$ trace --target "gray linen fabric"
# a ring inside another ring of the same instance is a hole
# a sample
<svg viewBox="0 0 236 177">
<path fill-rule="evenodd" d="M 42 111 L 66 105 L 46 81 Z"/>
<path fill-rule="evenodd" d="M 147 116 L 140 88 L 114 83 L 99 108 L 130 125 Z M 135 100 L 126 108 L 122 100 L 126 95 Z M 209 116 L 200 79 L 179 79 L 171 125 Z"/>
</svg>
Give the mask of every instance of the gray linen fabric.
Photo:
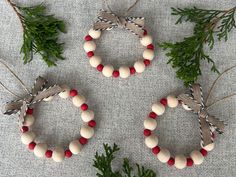
<svg viewBox="0 0 236 177">
<path fill-rule="evenodd" d="M 83 177 L 96 177 L 96 171 L 91 164 L 96 151 L 103 152 L 102 144 L 116 142 L 121 148 L 114 166 L 120 169 L 122 157 L 128 157 L 133 162 L 137 162 L 156 171 L 159 176 L 163 177 L 167 176 L 184 177 L 188 176 L 223 177 L 229 177 L 236 176 L 236 130 L 236 103 L 234 98 L 216 105 L 210 109 L 210 113 L 225 121 L 228 125 L 224 134 L 217 136 L 216 146 L 206 159 L 202 165 L 182 170 L 177 170 L 159 162 L 156 158 L 144 144 L 143 132 L 143 120 L 147 115 L 151 108 L 152 103 L 171 93 L 179 93 L 185 90 L 181 80 L 175 79 L 175 72 L 167 63 L 167 58 L 162 50 L 157 49 L 157 55 L 150 67 L 143 73 L 124 80 L 118 79 L 105 78 L 90 66 L 83 48 L 83 38 L 87 33 L 96 17 L 97 12 L 102 6 L 102 1 L 88 0 L 57 0 L 45 1 L 51 13 L 64 20 L 67 24 L 68 33 L 62 35 L 61 40 L 65 42 L 65 50 L 64 55 L 67 60 L 58 62 L 58 67 L 48 68 L 38 56 L 28 65 L 23 65 L 19 52 L 22 42 L 22 31 L 18 19 L 5 0 L 0 0 L 0 57 L 4 59 L 30 88 L 36 77 L 41 75 L 49 79 L 50 83 L 67 84 L 73 88 L 76 88 L 87 97 L 89 105 L 95 112 L 98 124 L 95 137 L 88 143 L 81 153 L 59 164 L 49 160 L 38 159 L 21 143 L 17 123 L 17 119 L 13 116 L 5 116 L 1 114 L 0 129 L 0 176 L 5 177 L 21 176 L 26 177 L 50 176 Z M 171 16 L 171 7 L 190 7 L 194 6 L 211 9 L 227 9 L 235 5 L 235 0 L 222 1 L 216 0 L 142 0 L 128 15 L 135 16 L 145 16 L 147 28 L 153 36 L 156 42 L 169 41 L 178 41 L 192 33 L 192 24 L 186 23 L 179 25 L 175 25 L 176 17 Z M 70 140 L 77 137 L 82 123 L 79 111 L 68 101 L 55 98 L 52 102 L 39 104 L 36 111 L 36 123 L 34 128 L 42 141 L 47 141 L 50 146 L 59 145 L 66 146 Z M 162 116 L 158 122 L 158 133 L 160 145 L 168 148 L 175 154 L 181 153 L 188 154 L 191 150 L 199 148 L 199 126 L 196 116 L 180 108 L 168 110 L 166 114 Z M 104 33 L 98 44 L 98 52 L 103 58 L 106 63 L 110 62 L 116 66 L 134 62 L 142 53 L 142 48 L 137 38 L 127 31 L 117 29 Z M 228 42 L 216 42 L 215 47 L 209 54 L 215 61 L 220 71 L 236 64 L 235 56 L 236 52 L 236 35 L 235 31 L 230 34 Z M 223 77 L 213 91 L 210 101 L 213 102 L 235 91 L 236 87 L 235 80 L 235 72 L 230 72 Z M 217 75 L 210 72 L 210 66 L 203 62 L 202 66 L 203 76 L 198 79 L 203 86 L 205 96 Z M 0 72 L 0 79 L 10 88 L 19 94 L 23 93 L 19 85 L 2 66 Z M 111 0 L 110 5 L 114 12 L 121 15 L 125 13 L 125 9 L 135 0 Z M 43 1 L 42 0 L 15 0 L 21 5 L 34 5 Z M 0 91 L 1 105 L 13 98 L 5 92 Z"/>
</svg>

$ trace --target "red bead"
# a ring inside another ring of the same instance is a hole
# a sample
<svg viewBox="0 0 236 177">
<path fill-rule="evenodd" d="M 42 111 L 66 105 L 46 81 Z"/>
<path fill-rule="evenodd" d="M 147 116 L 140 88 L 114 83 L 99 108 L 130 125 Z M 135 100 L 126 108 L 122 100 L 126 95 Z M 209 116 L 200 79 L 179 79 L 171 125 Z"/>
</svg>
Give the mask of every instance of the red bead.
<svg viewBox="0 0 236 177">
<path fill-rule="evenodd" d="M 26 114 L 28 114 L 32 115 L 33 113 L 33 109 L 29 108 L 26 112 Z"/>
<path fill-rule="evenodd" d="M 151 135 L 151 131 L 147 129 L 144 129 L 144 133 L 143 131 L 144 136 L 150 136 Z"/>
<path fill-rule="evenodd" d="M 160 103 L 165 106 L 167 106 L 167 99 L 163 98 L 160 100 Z"/>
<path fill-rule="evenodd" d="M 70 150 L 66 150 L 65 152 L 65 156 L 68 158 L 70 158 L 72 156 L 72 152 Z"/>
<path fill-rule="evenodd" d="M 187 166 L 190 166 L 188 167 L 193 166 L 193 160 L 191 158 L 187 158 Z"/>
<path fill-rule="evenodd" d="M 51 158 L 53 153 L 53 151 L 52 150 L 48 150 L 45 152 L 45 156 L 48 158 Z"/>
<path fill-rule="evenodd" d="M 151 61 L 150 63 L 150 60 L 144 59 L 144 61 L 143 61 L 145 65 L 146 66 L 150 65 Z"/>
<path fill-rule="evenodd" d="M 96 125 L 96 121 L 94 120 L 92 120 L 88 122 L 88 125 L 91 127 L 95 127 Z"/>
<path fill-rule="evenodd" d="M 88 105 L 85 103 L 83 104 L 82 104 L 80 108 L 82 109 L 80 110 L 86 111 L 88 109 Z"/>
<path fill-rule="evenodd" d="M 78 94 L 77 90 L 73 89 L 70 91 L 70 96 L 73 97 L 77 95 Z"/>
<path fill-rule="evenodd" d="M 202 148 L 200 151 L 201 153 L 204 157 L 207 156 L 208 152 L 204 149 Z"/>
<path fill-rule="evenodd" d="M 119 78 L 119 71 L 115 70 L 113 72 L 113 77 L 117 78 L 118 76 Z"/>
<path fill-rule="evenodd" d="M 155 50 L 154 49 L 154 45 L 153 44 L 149 44 L 147 47 L 147 49 Z"/>
<path fill-rule="evenodd" d="M 90 59 L 93 55 L 94 57 L 94 52 L 93 51 L 89 51 L 87 54 L 87 55 Z"/>
<path fill-rule="evenodd" d="M 143 35 L 147 35 L 147 30 L 144 29 L 143 32 L 144 30 Z"/>
<path fill-rule="evenodd" d="M 158 115 L 154 112 L 150 112 L 149 115 L 149 117 L 155 119 L 157 116 Z"/>
<path fill-rule="evenodd" d="M 97 67 L 97 70 L 101 72 L 102 71 L 104 66 L 101 64 L 100 63 Z"/>
<path fill-rule="evenodd" d="M 36 144 L 35 142 L 31 142 L 28 146 L 29 149 L 32 150 L 35 148 Z"/>
<path fill-rule="evenodd" d="M 82 137 L 79 139 L 79 142 L 83 145 L 87 144 L 88 140 L 86 138 Z"/>
<path fill-rule="evenodd" d="M 152 147 L 152 151 L 155 155 L 159 153 L 160 152 L 160 148 L 161 147 L 157 146 L 153 148 Z"/>
<path fill-rule="evenodd" d="M 84 39 L 87 41 L 91 41 L 93 38 L 89 35 L 87 35 L 87 37 L 86 35 Z"/>
<path fill-rule="evenodd" d="M 130 74 L 135 74 L 136 72 L 135 68 L 134 67 L 130 67 Z"/>
<path fill-rule="evenodd" d="M 24 133 L 28 131 L 30 129 L 26 126 L 22 126 L 21 128 L 21 132 Z"/>
<path fill-rule="evenodd" d="M 175 162 L 175 160 L 172 156 L 168 161 L 169 162 L 167 162 L 169 166 L 173 166 Z"/>
</svg>

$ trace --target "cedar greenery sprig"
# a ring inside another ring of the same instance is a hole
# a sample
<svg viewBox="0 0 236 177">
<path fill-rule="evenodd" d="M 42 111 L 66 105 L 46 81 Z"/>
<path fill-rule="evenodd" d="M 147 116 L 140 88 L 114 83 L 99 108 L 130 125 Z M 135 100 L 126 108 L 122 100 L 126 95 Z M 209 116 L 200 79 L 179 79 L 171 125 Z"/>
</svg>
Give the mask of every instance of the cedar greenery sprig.
<svg viewBox="0 0 236 177">
<path fill-rule="evenodd" d="M 21 53 L 23 53 L 23 58 L 24 64 L 31 62 L 33 58 L 34 54 L 40 54 L 42 58 L 47 64 L 49 66 L 55 66 L 57 60 L 62 60 L 65 58 L 62 56 L 63 50 L 63 43 L 58 43 L 58 38 L 60 32 L 66 33 L 65 26 L 64 22 L 55 18 L 53 15 L 46 15 L 46 7 L 42 4 L 30 7 L 21 7 L 14 4 L 11 0 L 7 0 L 16 13 L 20 20 L 23 30 L 23 44 L 21 48 Z"/>
<path fill-rule="evenodd" d="M 105 150 L 105 154 L 103 154 L 99 155 L 97 151 L 96 153 L 93 166 L 99 171 L 97 174 L 98 177 L 156 177 L 156 173 L 149 169 L 145 169 L 144 167 L 137 164 L 136 163 L 137 171 L 137 175 L 133 175 L 134 170 L 133 167 L 130 166 L 130 163 L 128 159 L 126 158 L 124 158 L 122 167 L 122 172 L 121 172 L 119 171 L 113 171 L 112 166 L 112 162 L 115 158 L 114 153 L 115 153 L 120 150 L 118 146 L 115 143 L 112 147 L 107 144 L 103 144 L 104 150 Z M 123 171 L 124 176 L 122 173 Z"/>
<path fill-rule="evenodd" d="M 177 69 L 176 74 L 178 78 L 184 81 L 185 85 L 192 83 L 201 75 L 201 61 L 205 60 L 212 65 L 211 71 L 219 73 L 217 69 L 213 60 L 205 52 L 204 47 L 206 43 L 212 51 L 216 39 L 221 40 L 227 41 L 228 37 L 228 33 L 233 29 L 236 28 L 235 17 L 236 6 L 228 10 L 210 10 L 200 9 L 195 7 L 191 8 L 183 8 L 185 9 L 177 8 L 172 8 L 172 15 L 179 16 L 178 21 L 177 19 L 176 24 L 180 24 L 184 21 L 191 22 L 195 24 L 192 36 L 184 38 L 184 40 L 180 42 L 172 43 L 166 42 L 159 45 L 165 50 L 169 50 L 166 54 L 169 58 L 168 63 L 172 64 L 172 67 Z"/>
</svg>

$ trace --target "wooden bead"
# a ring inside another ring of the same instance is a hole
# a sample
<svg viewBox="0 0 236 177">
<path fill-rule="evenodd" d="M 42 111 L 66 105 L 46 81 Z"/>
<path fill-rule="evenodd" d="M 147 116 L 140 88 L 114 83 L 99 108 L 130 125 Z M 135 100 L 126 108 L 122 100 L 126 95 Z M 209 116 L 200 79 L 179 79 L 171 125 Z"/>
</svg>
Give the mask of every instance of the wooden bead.
<svg viewBox="0 0 236 177">
<path fill-rule="evenodd" d="M 156 129 L 157 125 L 157 121 L 154 119 L 150 118 L 146 118 L 144 121 L 144 125 L 145 129 L 151 130 L 152 131 Z"/>
<path fill-rule="evenodd" d="M 212 151 L 214 148 L 214 143 L 210 143 L 212 144 L 209 144 L 203 147 L 201 147 L 207 151 Z"/>
<path fill-rule="evenodd" d="M 175 96 L 171 95 L 170 95 L 168 96 L 167 97 L 167 105 L 172 108 L 174 108 L 178 106 L 178 100 Z"/>
<path fill-rule="evenodd" d="M 152 149 L 153 148 L 157 146 L 158 144 L 158 139 L 156 135 L 153 134 L 145 138 L 145 143 L 147 147 Z"/>
<path fill-rule="evenodd" d="M 151 36 L 150 35 L 146 35 L 142 37 L 140 41 L 143 46 L 147 46 L 153 42 L 151 41 L 153 41 Z"/>
<path fill-rule="evenodd" d="M 55 162 L 62 162 L 64 160 L 65 156 L 64 149 L 60 147 L 56 147 L 53 151 L 52 158 Z"/>
<path fill-rule="evenodd" d="M 156 113 L 158 115 L 162 115 L 165 111 L 165 109 L 164 105 L 163 105 L 160 103 L 156 103 L 152 105 L 152 111 Z"/>
<path fill-rule="evenodd" d="M 49 96 L 49 97 L 42 99 L 47 102 L 48 102 L 52 100 L 53 98 L 53 96 Z"/>
<path fill-rule="evenodd" d="M 185 110 L 190 111 L 192 109 L 190 108 L 186 105 L 187 104 L 182 103 L 182 106 Z"/>
<path fill-rule="evenodd" d="M 61 87 L 64 91 L 58 94 L 61 98 L 65 99 L 69 97 L 70 93 L 70 88 L 66 85 L 62 85 Z"/>
<path fill-rule="evenodd" d="M 44 157 L 48 147 L 47 144 L 43 143 L 39 143 L 35 145 L 37 146 L 34 147 L 34 154 L 35 156 L 40 158 Z"/>
<path fill-rule="evenodd" d="M 87 139 L 89 139 L 93 137 L 94 133 L 94 129 L 92 127 L 85 125 L 81 128 L 80 132 L 81 136 Z"/>
<path fill-rule="evenodd" d="M 195 150 L 190 153 L 190 157 L 191 157 L 195 165 L 200 165 L 202 162 L 203 164 L 204 158 L 205 157 L 201 154 L 202 153 L 196 150 Z"/>
<path fill-rule="evenodd" d="M 180 155 L 176 155 L 175 160 L 175 164 L 174 164 L 177 169 L 181 169 L 185 168 L 187 164 L 187 160 L 185 156 L 181 154 Z"/>
<path fill-rule="evenodd" d="M 91 57 L 89 61 L 91 66 L 96 68 L 100 63 L 101 65 L 102 60 L 101 57 L 95 55 Z"/>
<path fill-rule="evenodd" d="M 29 132 L 22 133 L 21 136 L 21 140 L 23 144 L 27 145 L 33 141 L 34 141 L 34 140 L 36 137 L 35 133 L 31 131 L 27 131 Z"/>
<path fill-rule="evenodd" d="M 105 65 L 103 68 L 102 72 L 105 77 L 111 77 L 113 73 L 114 69 L 112 65 Z"/>
<path fill-rule="evenodd" d="M 134 63 L 134 67 L 137 73 L 142 73 L 145 69 L 145 65 L 142 60 L 139 60 Z"/>
<path fill-rule="evenodd" d="M 171 155 L 169 151 L 169 150 L 162 148 L 164 149 L 161 149 L 159 153 L 158 152 L 157 157 L 160 161 L 160 162 L 165 163 L 170 159 L 170 155 Z"/>
<path fill-rule="evenodd" d="M 33 124 L 35 121 L 35 119 L 33 115 L 31 115 L 27 114 L 24 118 L 23 126 L 24 125 L 25 126 L 29 126 L 33 125 Z"/>
<path fill-rule="evenodd" d="M 69 150 L 74 154 L 77 154 L 81 151 L 82 147 L 82 146 L 78 140 L 73 140 L 75 141 L 70 142 L 69 146 Z"/>
<path fill-rule="evenodd" d="M 84 96 L 80 95 L 77 95 L 73 97 L 72 100 L 73 104 L 77 107 L 80 107 L 86 100 Z"/>
<path fill-rule="evenodd" d="M 145 49 L 143 53 L 143 58 L 149 60 L 153 60 L 153 59 L 155 55 L 154 56 L 154 51 L 150 49 Z"/>
<path fill-rule="evenodd" d="M 125 66 L 123 66 L 119 68 L 119 73 L 121 78 L 126 78 L 130 76 L 130 71 L 129 67 Z"/>
<path fill-rule="evenodd" d="M 88 33 L 92 38 L 97 39 L 101 36 L 101 31 L 99 30 L 90 29 Z"/>
<path fill-rule="evenodd" d="M 86 41 L 84 44 L 84 50 L 87 52 L 94 51 L 96 49 L 96 45 L 94 41 Z"/>
<path fill-rule="evenodd" d="M 91 110 L 85 110 L 87 111 L 83 111 L 81 115 L 82 119 L 84 122 L 88 122 L 94 119 L 94 112 Z"/>
</svg>

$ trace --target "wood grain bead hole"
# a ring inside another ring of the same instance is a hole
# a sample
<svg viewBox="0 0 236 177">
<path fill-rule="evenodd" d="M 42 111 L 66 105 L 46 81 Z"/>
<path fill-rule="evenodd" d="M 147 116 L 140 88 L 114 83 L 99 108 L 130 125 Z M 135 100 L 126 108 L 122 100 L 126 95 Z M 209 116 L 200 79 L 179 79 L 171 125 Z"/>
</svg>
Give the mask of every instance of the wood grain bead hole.
<svg viewBox="0 0 236 177">
<path fill-rule="evenodd" d="M 157 123 L 156 119 L 165 113 L 166 107 L 173 108 L 177 107 L 181 103 L 184 109 L 189 111 L 190 109 L 185 105 L 180 102 L 175 96 L 171 95 L 170 94 L 167 98 L 163 98 L 158 102 L 153 104 L 152 107 L 152 112 L 150 112 L 148 118 L 145 118 L 144 123 L 144 129 L 145 143 L 147 147 L 151 149 L 153 154 L 156 156 L 159 161 L 163 163 L 167 163 L 170 166 L 174 166 L 178 169 L 181 169 L 195 165 L 199 165 L 203 163 L 204 157 L 206 157 L 208 152 L 214 149 L 214 143 L 213 143 L 201 148 L 200 150 L 195 150 L 191 152 L 189 156 L 184 156 L 186 155 L 181 154 L 174 156 L 172 156 L 169 150 L 165 148 L 158 146 L 158 137 L 154 133 L 157 127 Z"/>
<path fill-rule="evenodd" d="M 22 143 L 28 146 L 29 150 L 33 152 L 36 157 L 43 158 L 51 158 L 56 162 L 61 162 L 66 158 L 64 157 L 69 158 L 74 154 L 79 154 L 85 144 L 87 144 L 88 140 L 93 137 L 94 133 L 94 128 L 96 125 L 96 123 L 94 119 L 94 113 L 93 111 L 89 109 L 88 105 L 85 103 L 86 101 L 85 97 L 79 94 L 78 94 L 77 90 L 71 89 L 67 86 L 65 85 L 61 87 L 65 90 L 63 92 L 59 93 L 59 97 L 63 98 L 64 99 L 71 99 L 74 106 L 80 108 L 81 112 L 82 110 L 81 117 L 82 119 L 85 124 L 81 127 L 80 131 L 80 135 L 81 137 L 70 142 L 68 148 L 66 149 L 61 148 L 63 147 L 55 147 L 51 149 L 50 148 L 49 149 L 47 144 L 42 142 L 38 142 L 36 134 L 32 131 L 33 127 L 32 128 L 33 123 L 34 125 L 35 119 L 33 115 L 33 110 L 34 109 L 30 108 L 26 111 L 24 118 L 23 126 L 21 128 L 21 139 Z M 49 97 L 45 99 L 43 100 L 45 101 L 50 101 L 54 98 L 53 97 Z"/>
<path fill-rule="evenodd" d="M 87 57 L 89 58 L 90 65 L 95 68 L 100 72 L 106 77 L 112 77 L 116 78 L 120 77 L 124 79 L 136 73 L 140 73 L 144 72 L 145 68 L 150 65 L 150 64 L 154 57 L 154 45 L 152 44 L 153 40 L 151 36 L 147 34 L 147 32 L 145 29 L 144 32 L 143 37 L 139 39 L 141 43 L 145 48 L 145 49 L 143 53 L 143 59 L 141 60 L 136 61 L 133 66 L 122 66 L 118 69 L 116 69 L 110 64 L 103 65 L 101 57 L 95 54 L 96 46 L 95 40 L 100 38 L 102 31 L 98 30 L 90 29 L 87 36 L 85 36 L 84 41 L 85 39 L 84 48 L 85 52 L 87 53 Z"/>
</svg>

